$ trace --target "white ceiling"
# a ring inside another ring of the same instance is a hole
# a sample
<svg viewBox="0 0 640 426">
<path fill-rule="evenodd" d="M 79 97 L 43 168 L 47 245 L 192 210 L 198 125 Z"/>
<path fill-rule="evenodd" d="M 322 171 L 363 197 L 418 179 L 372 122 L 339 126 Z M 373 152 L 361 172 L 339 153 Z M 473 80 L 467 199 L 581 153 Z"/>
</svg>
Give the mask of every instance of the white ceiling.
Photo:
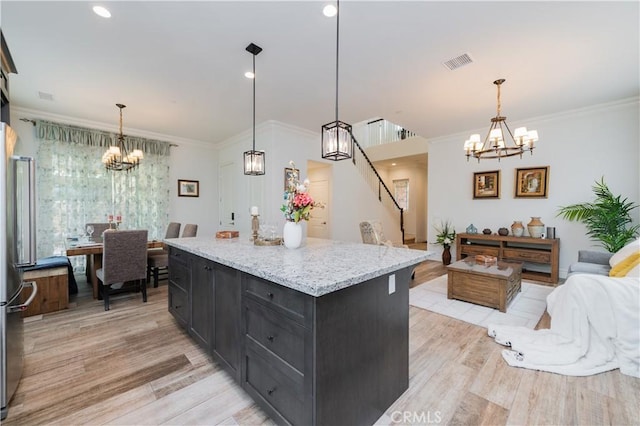
<svg viewBox="0 0 640 426">
<path fill-rule="evenodd" d="M 216 143 L 252 127 L 252 81 L 242 75 L 252 67 L 252 55 L 244 50 L 251 41 L 265 49 L 256 58 L 256 122 L 276 120 L 319 132 L 321 125 L 335 120 L 335 18 L 325 18 L 320 11 L 327 2 L 302 1 L 164 2 L 132 1 L 105 2 L 1 1 L 1 26 L 19 73 L 10 77 L 12 105 L 94 121 L 117 124 L 118 112 L 115 103 L 125 103 L 124 127 Z M 640 17 L 639 2 L 512 2 L 342 1 L 340 19 L 340 120 L 354 123 L 381 116 L 427 138 L 487 127 L 496 107 L 495 78 L 506 78 L 502 91 L 502 111 L 510 122 L 639 95 Z M 468 51 L 475 62 L 451 72 L 441 63 Z M 90 7 L 99 3 L 108 7 L 113 17 L 104 20 L 93 13 Z M 39 91 L 53 95 L 53 101 L 39 99 Z"/>
</svg>

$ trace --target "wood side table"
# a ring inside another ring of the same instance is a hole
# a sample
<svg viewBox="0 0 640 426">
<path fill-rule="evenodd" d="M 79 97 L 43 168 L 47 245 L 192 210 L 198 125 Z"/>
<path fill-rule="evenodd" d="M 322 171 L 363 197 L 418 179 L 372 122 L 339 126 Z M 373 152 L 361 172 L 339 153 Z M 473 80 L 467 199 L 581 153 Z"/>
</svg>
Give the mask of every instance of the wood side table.
<svg viewBox="0 0 640 426">
<path fill-rule="evenodd" d="M 478 263 L 473 259 L 468 258 L 456 262 L 448 266 L 448 290 L 447 295 L 448 299 L 457 299 L 497 309 L 505 313 L 507 306 L 521 289 L 522 264 L 517 262 L 505 262 L 499 261 L 489 265 Z"/>
</svg>

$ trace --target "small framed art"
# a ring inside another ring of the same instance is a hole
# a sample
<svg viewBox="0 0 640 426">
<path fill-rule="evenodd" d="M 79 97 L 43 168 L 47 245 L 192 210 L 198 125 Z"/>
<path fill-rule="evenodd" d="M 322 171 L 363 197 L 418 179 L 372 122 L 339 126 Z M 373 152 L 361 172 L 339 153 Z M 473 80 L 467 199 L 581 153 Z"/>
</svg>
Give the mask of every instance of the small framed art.
<svg viewBox="0 0 640 426">
<path fill-rule="evenodd" d="M 178 196 L 185 197 L 199 197 L 199 181 L 189 180 L 178 180 Z"/>
<path fill-rule="evenodd" d="M 500 170 L 494 170 L 496 171 L 479 172 L 475 172 L 474 175 L 473 188 L 474 186 L 473 197 L 474 199 L 495 198 L 500 198 Z"/>
<path fill-rule="evenodd" d="M 547 198 L 548 194 L 549 170 L 549 166 L 543 167 L 521 168 L 516 168 L 515 198 Z"/>
<path fill-rule="evenodd" d="M 284 171 L 284 190 L 287 191 L 289 186 L 290 181 L 294 182 L 298 182 L 299 180 L 299 169 L 293 168 L 285 168 Z"/>
</svg>

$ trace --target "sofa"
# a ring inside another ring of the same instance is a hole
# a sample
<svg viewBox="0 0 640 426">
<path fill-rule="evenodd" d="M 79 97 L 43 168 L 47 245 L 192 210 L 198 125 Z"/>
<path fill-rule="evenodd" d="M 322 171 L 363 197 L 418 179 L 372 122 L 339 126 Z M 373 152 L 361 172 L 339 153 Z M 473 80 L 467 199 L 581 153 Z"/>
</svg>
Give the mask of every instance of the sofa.
<svg viewBox="0 0 640 426">
<path fill-rule="evenodd" d="M 568 276 L 575 273 L 589 273 L 608 276 L 611 269 L 610 260 L 614 253 L 589 250 L 580 250 L 578 253 L 578 261 L 570 265 L 568 271 Z"/>
<path fill-rule="evenodd" d="M 630 242 L 615 253 L 602 252 L 586 250 L 579 251 L 578 262 L 571 264 L 568 270 L 568 277 L 576 273 L 585 273 L 615 277 L 631 277 L 640 278 L 640 238 Z"/>
</svg>

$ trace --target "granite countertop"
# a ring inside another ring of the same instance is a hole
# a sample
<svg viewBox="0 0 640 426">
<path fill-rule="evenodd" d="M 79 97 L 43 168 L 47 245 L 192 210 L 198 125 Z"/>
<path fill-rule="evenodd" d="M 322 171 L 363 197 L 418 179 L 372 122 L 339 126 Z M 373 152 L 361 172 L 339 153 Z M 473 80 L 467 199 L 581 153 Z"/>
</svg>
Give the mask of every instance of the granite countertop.
<svg viewBox="0 0 640 426">
<path fill-rule="evenodd" d="M 344 242 L 323 239 L 307 238 L 302 247 L 295 249 L 289 249 L 283 246 L 256 246 L 245 235 L 238 238 L 230 239 L 219 239 L 202 237 L 169 239 L 164 240 L 166 244 L 216 262 L 316 297 L 407 267 L 417 264 L 429 258 L 430 252 L 418 250 Z"/>
</svg>

